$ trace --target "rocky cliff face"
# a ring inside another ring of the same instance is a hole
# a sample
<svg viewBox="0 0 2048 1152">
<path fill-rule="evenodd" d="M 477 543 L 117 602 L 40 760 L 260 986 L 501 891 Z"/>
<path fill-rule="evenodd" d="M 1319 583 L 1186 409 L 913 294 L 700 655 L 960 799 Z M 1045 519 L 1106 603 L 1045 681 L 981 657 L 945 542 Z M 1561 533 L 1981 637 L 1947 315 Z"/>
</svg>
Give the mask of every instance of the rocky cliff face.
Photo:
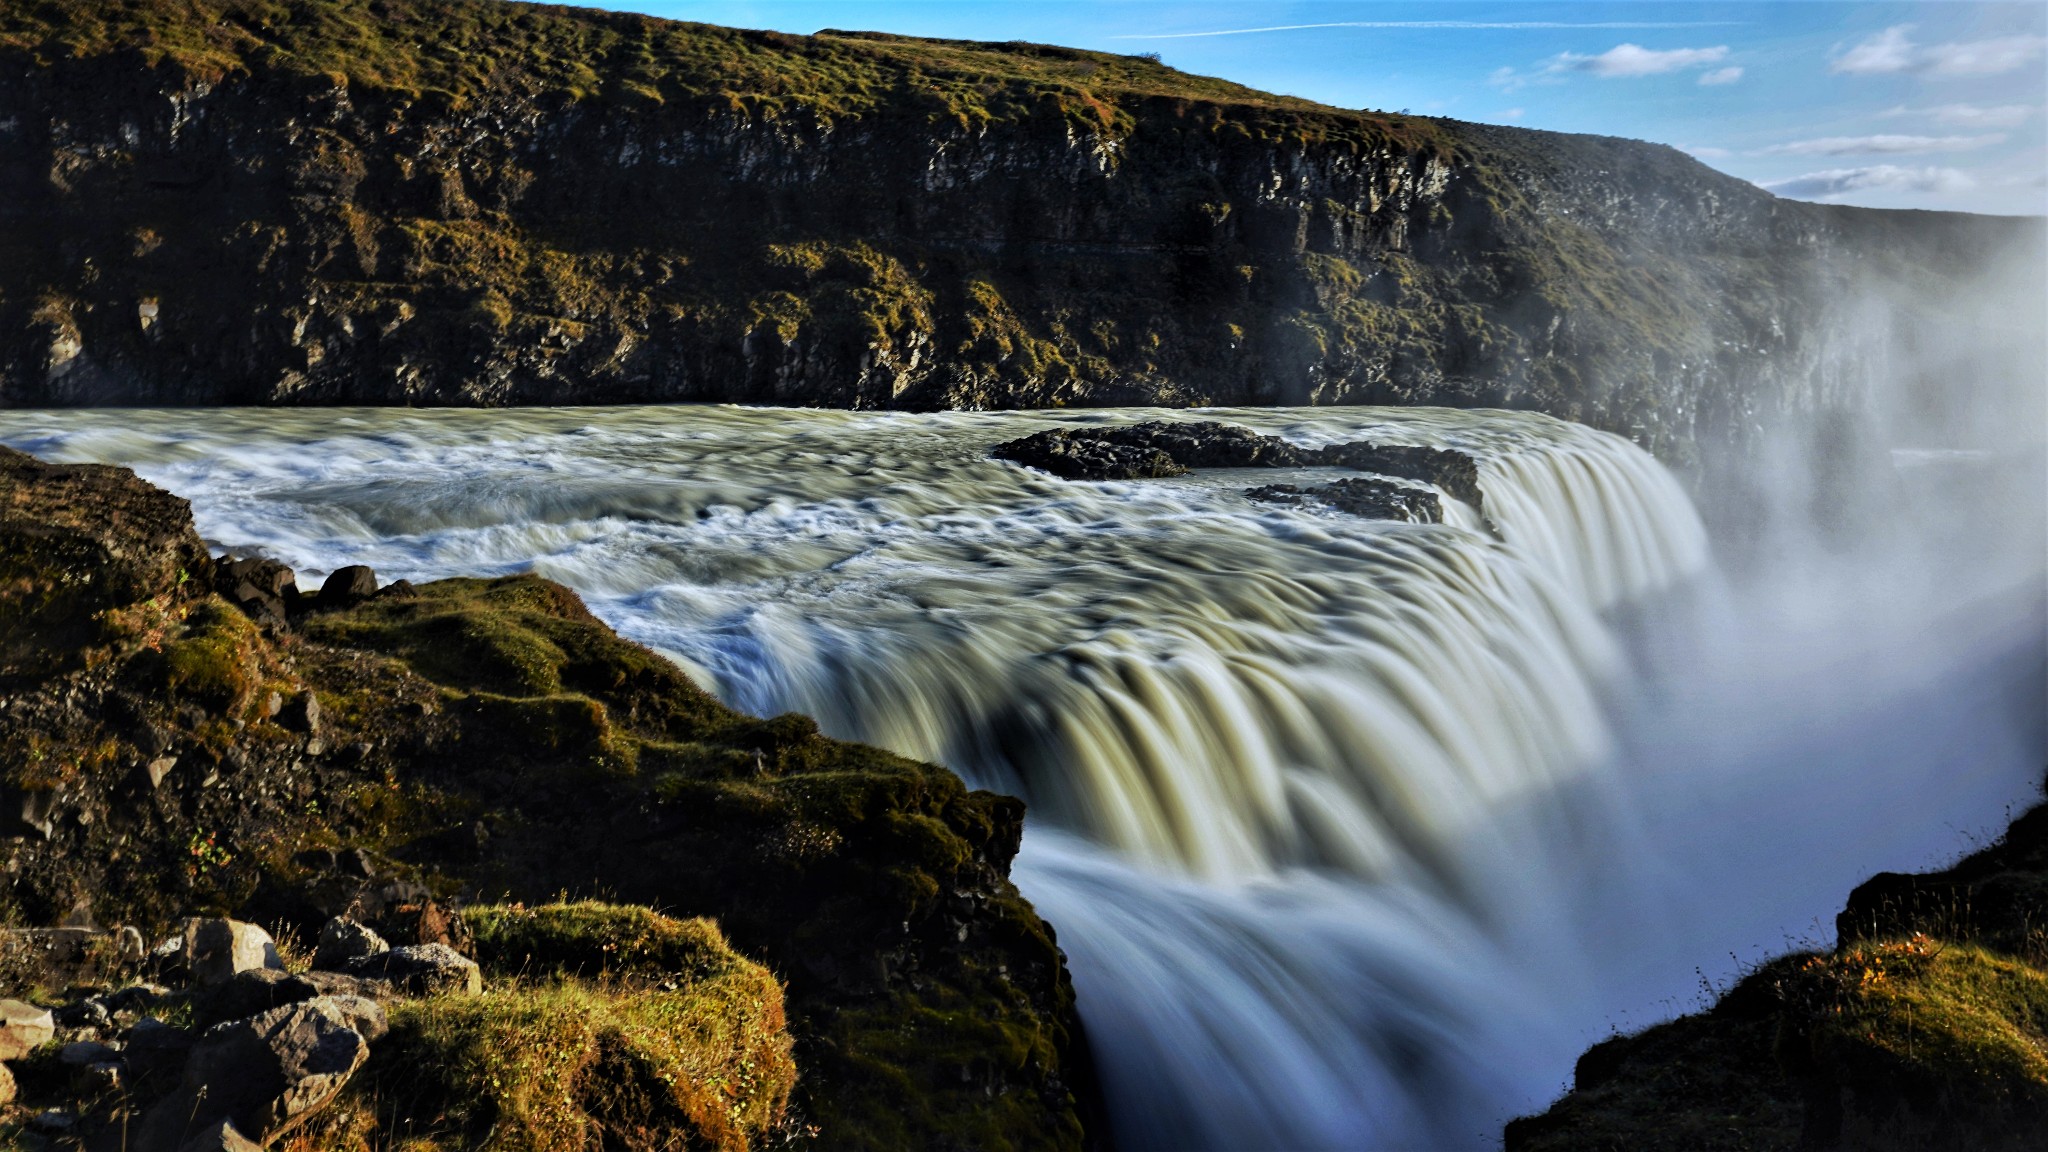
<svg viewBox="0 0 2048 1152">
<path fill-rule="evenodd" d="M 254 0 L 102 6 L 66 0 L 0 15 L 0 396 L 6 404 L 547 404 L 701 400 L 896 408 L 1157 404 L 1425 403 L 1533 407 L 1628 433 L 1676 460 L 1692 459 L 1701 431 L 1753 426 L 1759 413 L 1824 385 L 1848 349 L 1830 306 L 1845 284 L 1889 284 L 1894 301 L 1947 296 L 1994 252 L 2041 243 L 2039 223 L 1846 210 L 1782 201 L 1660 146 L 1330 109 L 1175 72 L 1147 60 L 1025 45 L 970 45 L 847 34 L 789 37 L 521 4 L 348 0 L 318 6 Z"/>
</svg>

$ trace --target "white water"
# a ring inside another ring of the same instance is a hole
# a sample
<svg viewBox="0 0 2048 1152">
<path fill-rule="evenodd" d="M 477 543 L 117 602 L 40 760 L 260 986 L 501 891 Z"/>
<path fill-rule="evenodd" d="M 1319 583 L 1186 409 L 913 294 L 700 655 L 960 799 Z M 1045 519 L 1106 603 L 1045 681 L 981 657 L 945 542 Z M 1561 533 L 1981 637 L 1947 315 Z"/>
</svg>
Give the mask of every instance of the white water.
<svg viewBox="0 0 2048 1152">
<path fill-rule="evenodd" d="M 1874 679 L 1782 620 L 1773 636 L 1792 642 L 1767 668 L 1710 577 L 1705 533 L 1676 483 L 1621 439 L 1530 414 L 1371 409 L 1202 413 L 1315 444 L 1360 439 L 1457 447 L 1477 456 L 1493 534 L 1462 504 L 1439 526 L 1378 523 L 1243 500 L 1247 484 L 1297 477 L 1258 472 L 1115 484 L 1069 484 L 984 458 L 987 445 L 1051 424 L 1146 418 L 1160 413 L 899 415 L 668 407 L 663 410 L 20 413 L 0 417 L 0 439 L 52 457 L 123 462 L 193 501 L 202 532 L 224 545 L 259 546 L 310 575 L 362 561 L 390 580 L 533 569 L 574 586 L 620 631 L 669 652 L 739 708 L 813 713 L 828 731 L 949 764 L 976 783 L 1026 795 L 1034 815 L 1016 879 L 1061 934 L 1126 1146 L 1235 1148 L 1485 1147 L 1503 1118 L 1556 1092 L 1576 1051 L 1624 1014 L 1674 1007 L 1695 962 L 1831 913 L 1850 883 L 1876 868 L 1925 865 L 1948 820 L 1985 824 L 2039 772 L 2038 736 L 2006 722 L 2009 647 L 2030 676 L 2028 636 L 1911 640 L 1912 665 Z M 1891 719 L 1755 711 L 1758 683 L 1782 701 L 1808 698 L 1815 675 L 1867 682 Z M 1825 787 L 1853 798 L 1827 813 L 1756 822 Z M 1969 698 L 1926 690 L 1929 669 L 1988 687 Z M 2025 565 L 1978 578 L 1972 597 L 2031 578 Z M 1925 744 L 1940 754 L 1917 773 L 1898 753 Z M 1816 747 L 1789 761 L 1788 719 Z M 1877 657 L 1903 650 L 1877 634 Z"/>
</svg>

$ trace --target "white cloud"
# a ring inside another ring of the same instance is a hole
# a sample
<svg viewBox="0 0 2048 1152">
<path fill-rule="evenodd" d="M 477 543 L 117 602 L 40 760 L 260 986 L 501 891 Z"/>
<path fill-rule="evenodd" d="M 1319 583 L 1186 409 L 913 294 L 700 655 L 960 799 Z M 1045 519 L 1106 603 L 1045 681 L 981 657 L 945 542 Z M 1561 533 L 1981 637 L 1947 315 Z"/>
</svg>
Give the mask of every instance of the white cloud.
<svg viewBox="0 0 2048 1152">
<path fill-rule="evenodd" d="M 1913 73 L 1944 77 L 1999 75 L 2019 69 L 2048 54 L 2048 37 L 2025 34 L 1923 46 L 1914 42 L 1909 35 L 1914 25 L 1904 24 L 1890 27 L 1841 54 L 1830 64 L 1830 71 L 1837 74 L 1874 75 Z"/>
<path fill-rule="evenodd" d="M 1915 135 L 1889 134 L 1852 137 L 1828 137 L 1785 143 L 1756 150 L 1755 155 L 1826 155 L 1903 154 L 1970 151 L 2003 142 L 2006 136 L 2000 134 L 1937 137 Z"/>
<path fill-rule="evenodd" d="M 1721 159 L 1734 155 L 1730 150 L 1720 147 L 1701 145 L 1685 146 L 1681 144 L 1680 150 L 1700 159 Z"/>
<path fill-rule="evenodd" d="M 1875 191 L 1901 191 L 1920 194 L 1947 194 L 1967 191 L 1976 186 L 1970 176 L 1956 169 L 1944 167 L 1910 168 L 1890 165 L 1818 171 L 1782 180 L 1763 182 L 1761 186 L 1779 196 L 1804 199 L 1830 199 L 1853 193 Z"/>
<path fill-rule="evenodd" d="M 1956 103 L 1924 108 L 1912 108 L 1904 105 L 1896 106 L 1879 114 L 1882 118 L 1909 118 L 1930 119 L 1945 126 L 1969 128 L 2015 128 L 2029 120 L 2037 110 L 2034 106 L 2019 104 L 1981 106 L 1964 103 Z"/>
<path fill-rule="evenodd" d="M 1699 77 L 1698 84 L 1705 86 L 1712 86 L 1732 84 L 1740 80 L 1744 73 L 1744 68 L 1740 66 L 1730 66 L 1706 72 Z"/>
<path fill-rule="evenodd" d="M 1726 58 L 1729 50 L 1726 46 L 1661 50 L 1648 49 L 1634 44 L 1625 43 L 1600 54 L 1590 56 L 1564 52 L 1553 59 L 1546 70 L 1550 72 L 1585 72 L 1603 78 L 1629 78 L 1668 73 L 1717 63 Z"/>
<path fill-rule="evenodd" d="M 1519 121 L 1524 117 L 1526 109 L 1519 107 L 1506 109 L 1501 115 L 1503 119 L 1510 121 Z"/>
</svg>

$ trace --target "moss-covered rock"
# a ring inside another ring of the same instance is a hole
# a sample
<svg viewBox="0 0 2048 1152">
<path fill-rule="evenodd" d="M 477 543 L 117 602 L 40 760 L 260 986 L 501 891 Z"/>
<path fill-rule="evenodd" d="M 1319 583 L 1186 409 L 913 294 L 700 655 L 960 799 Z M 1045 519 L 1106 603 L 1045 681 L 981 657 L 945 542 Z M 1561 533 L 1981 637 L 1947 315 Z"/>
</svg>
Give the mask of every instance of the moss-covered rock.
<svg viewBox="0 0 2048 1152">
<path fill-rule="evenodd" d="M 753 718 L 724 707 L 665 659 L 613 635 L 568 589 L 530 576 L 436 582 L 335 609 L 300 604 L 288 620 L 260 627 L 159 560 L 126 592 L 72 610 L 120 615 L 153 604 L 150 626 L 102 643 L 100 655 L 0 685 L 0 824 L 0 923 L 47 924 L 81 910 L 153 932 L 192 912 L 233 913 L 303 942 L 343 911 L 438 940 L 450 905 L 475 905 L 474 947 L 496 972 L 604 983 L 482 1009 L 446 1005 L 406 1034 L 479 1053 L 505 1028 L 557 1029 L 588 1007 L 586 1030 L 562 1033 L 562 1060 L 609 1068 L 601 1083 L 641 1085 L 605 1107 L 650 1131 L 703 1103 L 655 1092 L 663 1057 L 640 1013 L 699 1011 L 676 999 L 637 1007 L 614 993 L 697 987 L 728 965 L 720 931 L 738 952 L 783 978 L 800 1078 L 792 1107 L 823 1148 L 1080 1148 L 1092 1085 L 1063 959 L 1050 932 L 1006 877 L 1021 837 L 1022 803 L 967 787 L 946 769 L 823 737 L 806 717 Z M 205 563 L 185 507 L 121 471 L 47 468 L 0 448 L 0 508 L 45 500 L 23 487 L 94 476 L 114 490 L 103 511 L 155 499 L 172 531 L 163 539 L 79 512 L 112 540 L 100 563 L 140 544 Z M 479 1104 L 436 1140 L 465 1148 Z M 442 1081 L 436 1091 L 474 1103 L 476 1082 Z M 49 629 L 83 628 L 73 616 L 38 608 Z M 633 910 L 563 897 L 564 893 L 641 906 Z"/>
<path fill-rule="evenodd" d="M 1944 871 L 1920 876 L 1885 874 L 1858 888 L 1840 919 L 1841 943 L 1831 953 L 1784 956 L 1750 974 L 1707 1011 L 1604 1042 L 1580 1058 L 1573 1091 L 1543 1114 L 1511 1122 L 1505 1137 L 1509 1152 L 1624 1149 L 1790 1150 L 1796 1148 L 2012 1150 L 2035 1148 L 2048 1118 L 2048 966 L 2037 925 L 2048 913 L 2048 804 L 2020 816 L 2001 841 Z"/>
</svg>

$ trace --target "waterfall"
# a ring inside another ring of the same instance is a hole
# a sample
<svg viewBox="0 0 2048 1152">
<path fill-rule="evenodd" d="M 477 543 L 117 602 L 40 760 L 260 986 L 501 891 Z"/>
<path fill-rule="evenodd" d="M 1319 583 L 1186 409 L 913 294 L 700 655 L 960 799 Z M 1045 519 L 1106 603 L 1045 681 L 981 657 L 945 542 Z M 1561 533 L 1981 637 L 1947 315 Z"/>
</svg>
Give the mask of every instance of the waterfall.
<svg viewBox="0 0 2048 1152">
<path fill-rule="evenodd" d="M 1577 938 L 1602 847 L 1626 844 L 1635 821 L 1616 781 L 1613 707 L 1630 665 L 1608 611 L 1683 590 L 1708 567 L 1706 536 L 1682 489 L 1653 459 L 1623 439 L 1532 413 L 1365 409 L 918 415 L 693 408 L 490 412 L 62 413 L 0 419 L 0 439 L 46 454 L 123 462 L 192 501 L 203 534 L 227 544 L 260 546 L 311 575 L 351 562 L 410 579 L 531 569 L 574 586 L 619 631 L 671 655 L 731 704 L 755 713 L 807 711 L 829 732 L 950 765 L 976 784 L 1025 795 L 1032 810 L 1017 882 L 1061 933 L 1126 1147 L 1489 1147 L 1504 1114 L 1542 1100 L 1613 1002 Z M 1247 485 L 1315 476 L 1232 469 L 1167 480 L 1073 484 L 985 458 L 989 445 L 1047 426 L 1157 418 L 1228 420 L 1311 445 L 1358 440 L 1455 448 L 1478 460 L 1484 516 L 1446 496 L 1446 524 L 1390 523 L 1244 499 Z"/>
</svg>

